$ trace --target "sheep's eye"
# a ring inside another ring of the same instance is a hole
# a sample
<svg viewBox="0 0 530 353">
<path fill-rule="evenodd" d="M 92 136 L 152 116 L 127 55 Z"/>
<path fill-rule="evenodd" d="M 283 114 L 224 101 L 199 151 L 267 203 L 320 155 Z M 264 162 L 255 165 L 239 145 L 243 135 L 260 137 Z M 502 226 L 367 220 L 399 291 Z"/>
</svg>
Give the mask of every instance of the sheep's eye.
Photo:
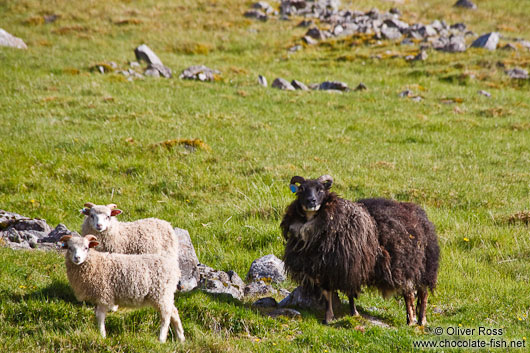
<svg viewBox="0 0 530 353">
<path fill-rule="evenodd" d="M 110 218 L 110 216 L 107 216 L 106 219 L 109 220 Z"/>
<path fill-rule="evenodd" d="M 84 250 L 88 250 L 88 247 L 86 246 L 85 245 Z"/>
</svg>

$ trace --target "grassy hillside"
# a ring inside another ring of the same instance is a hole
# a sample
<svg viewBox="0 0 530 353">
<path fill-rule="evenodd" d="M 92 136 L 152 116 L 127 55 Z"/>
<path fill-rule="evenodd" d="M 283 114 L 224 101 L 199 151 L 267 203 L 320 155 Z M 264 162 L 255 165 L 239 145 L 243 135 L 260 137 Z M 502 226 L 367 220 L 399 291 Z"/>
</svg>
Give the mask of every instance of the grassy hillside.
<svg viewBox="0 0 530 353">
<path fill-rule="evenodd" d="M 0 208 L 79 229 L 83 219 L 78 211 L 84 202 L 117 203 L 123 211 L 122 221 L 155 216 L 189 230 L 201 262 L 223 270 L 233 269 L 243 277 L 254 258 L 271 253 L 282 256 L 283 242 L 278 226 L 285 206 L 293 199 L 287 184 L 294 174 L 312 177 L 330 173 L 335 179 L 334 190 L 348 199 L 381 196 L 420 203 L 437 227 L 442 251 L 438 290 L 430 298 L 427 316 L 431 327 L 504 328 L 504 340 L 528 338 L 530 307 L 530 243 L 528 222 L 510 221 L 510 216 L 530 208 L 530 146 L 529 83 L 509 79 L 504 68 L 522 67 L 530 70 L 530 51 L 472 50 L 456 54 L 429 51 L 427 61 L 412 63 L 389 57 L 387 51 L 405 54 L 414 49 L 384 41 L 379 46 L 332 40 L 294 53 L 286 52 L 307 30 L 294 27 L 298 21 L 252 21 L 241 16 L 252 2 L 229 0 L 54 1 L 0 0 L 1 28 L 27 41 L 28 51 L 0 47 Z M 225 301 L 199 293 L 181 295 L 177 302 L 188 341 L 183 346 L 173 341 L 161 346 L 157 341 L 158 317 L 154 309 L 122 310 L 107 317 L 108 339 L 99 338 L 91 306 L 76 301 L 66 279 L 62 256 L 52 253 L 14 251 L 0 247 L 0 347 L 9 352 L 26 351 L 148 352 L 153 351 L 250 351 L 269 352 L 412 351 L 412 341 L 435 338 L 425 330 L 406 327 L 403 299 L 384 300 L 368 289 L 358 301 L 361 312 L 376 316 L 392 326 L 391 330 L 375 327 L 361 319 L 342 317 L 329 327 L 321 325 L 322 312 L 303 312 L 303 320 L 269 319 L 245 303 Z M 408 1 L 397 5 L 409 22 L 444 19 L 449 23 L 464 22 L 476 33 L 500 31 L 502 45 L 512 37 L 530 38 L 530 1 L 477 1 L 478 11 L 453 9 L 451 1 Z M 221 71 L 220 80 L 212 83 L 148 78 L 131 82 L 114 73 L 102 75 L 89 69 L 95 63 L 113 61 L 124 68 L 134 57 L 134 47 L 146 42 L 176 75 L 187 66 L 203 64 Z M 278 76 L 310 83 L 338 79 L 354 87 L 362 81 L 369 90 L 339 94 L 318 91 L 286 92 L 257 85 L 259 73 L 271 81 Z M 209 146 L 192 153 L 183 147 L 160 147 L 160 141 L 197 137 Z M 373 7 L 387 11 L 394 3 L 374 0 L 342 2 L 345 7 L 366 11 Z M 406 88 L 425 98 L 419 103 L 397 95 Z M 59 20 L 44 24 L 43 15 L 60 14 Z M 476 93 L 480 90 L 491 92 L 491 99 Z"/>
</svg>

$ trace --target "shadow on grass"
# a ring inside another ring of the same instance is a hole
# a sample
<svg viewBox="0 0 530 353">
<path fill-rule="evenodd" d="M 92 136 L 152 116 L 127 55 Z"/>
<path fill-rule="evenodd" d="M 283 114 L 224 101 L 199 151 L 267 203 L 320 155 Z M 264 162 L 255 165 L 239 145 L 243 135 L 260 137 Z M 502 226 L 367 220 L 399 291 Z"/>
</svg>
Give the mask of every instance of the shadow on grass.
<svg viewBox="0 0 530 353">
<path fill-rule="evenodd" d="M 43 288 L 27 294 L 21 295 L 16 295 L 12 296 L 13 301 L 42 300 L 52 300 L 54 299 L 70 303 L 79 303 L 75 297 L 74 293 L 69 284 L 65 282 L 59 281 L 54 281 L 47 286 Z"/>
</svg>

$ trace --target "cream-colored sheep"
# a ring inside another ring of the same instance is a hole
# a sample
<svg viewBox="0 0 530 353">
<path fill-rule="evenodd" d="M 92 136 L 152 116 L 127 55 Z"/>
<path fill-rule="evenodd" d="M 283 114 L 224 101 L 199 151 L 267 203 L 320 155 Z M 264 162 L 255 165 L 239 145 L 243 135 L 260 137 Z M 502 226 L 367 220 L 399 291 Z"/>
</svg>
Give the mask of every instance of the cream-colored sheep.
<svg viewBox="0 0 530 353">
<path fill-rule="evenodd" d="M 177 309 L 174 304 L 174 296 L 180 277 L 180 271 L 176 276 L 175 269 L 179 267 L 177 257 L 152 254 L 132 255 L 105 253 L 89 249 L 99 245 L 94 235 L 82 237 L 67 235 L 60 239 L 67 251 L 65 260 L 68 279 L 78 300 L 90 302 L 96 305 L 95 312 L 101 336 L 106 337 L 104 321 L 107 313 L 114 305 L 119 305 L 132 307 L 145 306 L 152 306 L 160 312 L 162 322 L 160 331 L 159 340 L 165 343 L 167 336 L 170 321 L 179 340 L 184 341 L 184 333 Z"/>
<path fill-rule="evenodd" d="M 166 221 L 155 218 L 142 219 L 132 222 L 120 222 L 115 217 L 123 212 L 114 204 L 105 205 L 96 205 L 92 203 L 85 203 L 82 213 L 86 216 L 82 226 L 81 235 L 84 236 L 90 234 L 97 236 L 100 242 L 96 250 L 114 253 L 133 254 L 158 254 L 171 253 L 178 254 L 178 240 L 170 223 Z"/>
</svg>

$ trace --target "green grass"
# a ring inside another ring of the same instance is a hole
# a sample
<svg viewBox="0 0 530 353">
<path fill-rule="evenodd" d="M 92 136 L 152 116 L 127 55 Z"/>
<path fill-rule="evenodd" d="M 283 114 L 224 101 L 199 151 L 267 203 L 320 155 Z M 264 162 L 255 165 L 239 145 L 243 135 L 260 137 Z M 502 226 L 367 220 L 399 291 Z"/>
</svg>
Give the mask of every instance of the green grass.
<svg viewBox="0 0 530 353">
<path fill-rule="evenodd" d="M 530 147 L 529 84 L 509 80 L 498 63 L 530 69 L 530 53 L 522 49 L 516 52 L 473 50 L 457 54 L 430 52 L 426 62 L 412 63 L 386 57 L 387 50 L 404 56 L 416 49 L 385 42 L 381 45 L 352 45 L 351 40 L 332 41 L 289 55 L 286 49 L 296 43 L 306 30 L 294 27 L 298 21 L 252 21 L 241 16 L 251 2 L 235 1 L 66 1 L 0 1 L 3 29 L 24 39 L 30 48 L 24 51 L 0 47 L 0 194 L 0 208 L 79 230 L 83 218 L 78 211 L 86 201 L 118 204 L 123 211 L 122 221 L 154 216 L 189 230 L 201 262 L 223 270 L 235 269 L 243 278 L 254 258 L 271 253 L 281 256 L 284 244 L 278 227 L 284 208 L 293 198 L 287 187 L 291 176 L 333 175 L 335 191 L 348 199 L 381 196 L 420 203 L 437 227 L 442 251 L 438 290 L 429 298 L 428 317 L 431 327 L 448 326 L 503 328 L 506 341 L 529 336 L 530 246 L 527 224 L 507 222 L 509 215 L 529 209 Z M 173 341 L 161 346 L 157 341 L 158 317 L 154 309 L 120 310 L 107 318 L 108 339 L 99 338 L 92 308 L 76 301 L 66 279 L 62 256 L 52 253 L 13 251 L 1 248 L 0 253 L 0 347 L 6 351 L 170 352 L 257 351 L 261 352 L 412 351 L 412 341 L 436 337 L 406 325 L 403 299 L 384 300 L 369 289 L 359 297 L 359 308 L 389 323 L 393 329 L 377 328 L 360 319 L 342 317 L 328 328 L 320 324 L 323 312 L 303 312 L 303 320 L 269 319 L 250 307 L 251 300 L 239 303 L 196 293 L 181 294 L 177 301 L 187 338 L 184 346 Z M 463 21 L 476 33 L 498 30 L 506 37 L 530 38 L 528 1 L 478 1 L 478 11 L 457 10 L 442 0 L 410 1 L 400 6 L 406 20 L 429 22 L 438 18 L 451 23 Z M 97 62 L 115 61 L 121 66 L 134 59 L 133 48 L 146 42 L 177 75 L 183 68 L 201 63 L 221 71 L 221 81 L 211 83 L 158 79 L 126 81 L 116 74 L 101 75 L 88 69 Z M 277 76 L 309 83 L 340 79 L 354 88 L 361 81 L 369 91 L 338 94 L 323 92 L 284 92 L 257 85 L 257 74 L 265 75 L 270 83 Z M 163 140 L 198 137 L 211 148 L 191 153 L 181 146 L 166 148 L 155 145 Z M 375 6 L 386 10 L 392 3 L 373 1 L 348 1 L 345 6 L 366 11 Z M 397 97 L 407 87 L 425 98 L 420 103 Z M 62 15 L 54 24 L 40 24 L 34 19 L 51 12 Z M 462 98 L 462 103 L 444 104 L 446 98 Z M 493 94 L 490 99 L 477 94 L 482 88 Z M 139 19 L 120 26 L 117 21 Z M 384 59 L 370 59 L 380 53 Z"/>
</svg>

